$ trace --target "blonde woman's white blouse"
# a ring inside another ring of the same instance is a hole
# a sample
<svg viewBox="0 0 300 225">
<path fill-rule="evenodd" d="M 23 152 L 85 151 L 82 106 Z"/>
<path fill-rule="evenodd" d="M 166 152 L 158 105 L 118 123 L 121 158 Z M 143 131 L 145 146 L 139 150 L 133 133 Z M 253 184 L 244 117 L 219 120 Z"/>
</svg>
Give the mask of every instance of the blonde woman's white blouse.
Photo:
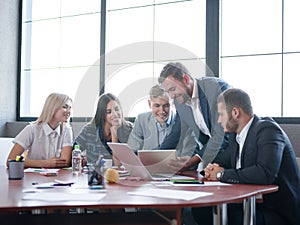
<svg viewBox="0 0 300 225">
<path fill-rule="evenodd" d="M 66 146 L 72 146 L 73 140 L 73 135 L 71 126 L 67 124 L 63 124 L 61 132 L 61 126 L 59 126 L 54 130 L 46 123 L 37 124 L 33 123 L 28 125 L 14 138 L 13 142 L 18 144 L 22 146 L 25 150 L 29 150 L 28 151 L 27 159 L 42 160 L 55 157 L 59 158 L 61 154 L 61 150 Z"/>
</svg>

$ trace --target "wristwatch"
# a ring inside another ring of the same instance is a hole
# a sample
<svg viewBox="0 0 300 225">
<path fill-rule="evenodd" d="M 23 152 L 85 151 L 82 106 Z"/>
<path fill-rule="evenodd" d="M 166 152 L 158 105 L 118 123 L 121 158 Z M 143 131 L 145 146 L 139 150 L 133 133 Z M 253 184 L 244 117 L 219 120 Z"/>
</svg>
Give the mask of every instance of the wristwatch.
<svg viewBox="0 0 300 225">
<path fill-rule="evenodd" d="M 221 180 L 223 176 L 224 170 L 221 170 L 217 172 L 216 174 L 216 178 L 219 182 Z"/>
</svg>

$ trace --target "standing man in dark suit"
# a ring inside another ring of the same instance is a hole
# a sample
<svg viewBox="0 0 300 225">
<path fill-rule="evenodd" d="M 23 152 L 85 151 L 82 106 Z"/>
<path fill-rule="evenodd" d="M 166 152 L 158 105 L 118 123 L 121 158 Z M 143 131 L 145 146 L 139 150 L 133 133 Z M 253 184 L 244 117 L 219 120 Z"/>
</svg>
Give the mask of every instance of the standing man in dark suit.
<svg viewBox="0 0 300 225">
<path fill-rule="evenodd" d="M 214 161 L 214 164 L 209 164 L 205 169 L 205 177 L 211 180 L 218 180 L 222 182 L 232 183 L 255 184 L 274 184 L 279 186 L 279 191 L 274 193 L 268 194 L 263 196 L 263 203 L 257 204 L 257 225 L 300 225 L 300 176 L 295 154 L 292 146 L 286 134 L 275 121 L 270 118 L 260 118 L 253 114 L 250 98 L 247 93 L 239 89 L 228 89 L 218 98 L 218 109 L 219 117 L 218 121 L 224 129 L 224 131 L 230 133 L 228 146 L 224 151 L 220 152 Z M 234 212 L 229 206 L 229 224 L 237 225 L 242 223 L 242 208 L 235 207 Z M 213 224 L 211 223 L 204 223 L 204 217 L 210 213 L 204 213 L 200 208 L 193 211 L 194 216 L 199 223 L 204 224 Z"/>
<path fill-rule="evenodd" d="M 182 127 L 187 126 L 191 128 L 195 135 L 197 144 L 198 144 L 196 154 L 192 157 L 182 157 L 181 159 L 174 163 L 174 167 L 179 167 L 183 170 L 193 167 L 199 163 L 202 160 L 204 166 L 213 161 L 219 151 L 222 147 L 224 136 L 223 128 L 217 123 L 218 116 L 217 111 L 217 98 L 221 92 L 230 86 L 223 80 L 213 77 L 204 77 L 199 79 L 193 78 L 188 70 L 180 63 L 169 63 L 162 70 L 159 78 L 159 82 L 163 88 L 167 91 L 172 99 L 174 99 L 175 106 L 180 116 Z"/>
</svg>

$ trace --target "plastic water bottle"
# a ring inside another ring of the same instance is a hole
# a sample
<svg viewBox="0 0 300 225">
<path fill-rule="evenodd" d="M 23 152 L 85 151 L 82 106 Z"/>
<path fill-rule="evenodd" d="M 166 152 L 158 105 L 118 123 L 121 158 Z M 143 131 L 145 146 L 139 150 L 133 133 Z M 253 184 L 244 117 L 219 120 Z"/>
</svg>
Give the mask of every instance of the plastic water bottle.
<svg viewBox="0 0 300 225">
<path fill-rule="evenodd" d="M 72 172 L 76 174 L 77 174 L 81 173 L 82 165 L 82 160 L 80 146 L 75 144 L 74 149 L 72 152 Z"/>
</svg>

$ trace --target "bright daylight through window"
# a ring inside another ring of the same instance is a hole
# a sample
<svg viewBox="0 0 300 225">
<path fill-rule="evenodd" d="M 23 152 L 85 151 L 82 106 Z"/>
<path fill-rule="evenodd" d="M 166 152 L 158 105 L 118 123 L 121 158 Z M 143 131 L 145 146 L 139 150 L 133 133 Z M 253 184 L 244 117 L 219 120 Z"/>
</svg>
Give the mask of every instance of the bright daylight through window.
<svg viewBox="0 0 300 225">
<path fill-rule="evenodd" d="M 217 1 L 199 0 L 71 0 L 23 0 L 21 65 L 20 82 L 20 119 L 27 117 L 38 117 L 45 99 L 51 92 L 60 92 L 70 95 L 74 101 L 74 117 L 91 117 L 94 111 L 95 103 L 101 89 L 105 92 L 111 92 L 119 97 L 124 108 L 124 116 L 135 117 L 139 112 L 149 110 L 146 100 L 150 87 L 155 84 L 163 66 L 170 61 L 180 61 L 187 66 L 195 77 L 205 76 L 206 38 L 206 5 Z M 290 117 L 300 116 L 300 107 L 294 104 L 297 100 L 297 90 L 300 55 L 300 33 L 294 23 L 300 19 L 298 11 L 300 4 L 298 0 L 246 0 L 242 1 L 236 0 L 226 1 L 220 0 L 220 28 L 219 49 L 220 58 L 219 74 L 213 74 L 224 79 L 233 86 L 246 90 L 251 96 L 255 110 L 259 116 Z M 101 68 L 100 51 L 105 52 L 104 64 Z"/>
</svg>

